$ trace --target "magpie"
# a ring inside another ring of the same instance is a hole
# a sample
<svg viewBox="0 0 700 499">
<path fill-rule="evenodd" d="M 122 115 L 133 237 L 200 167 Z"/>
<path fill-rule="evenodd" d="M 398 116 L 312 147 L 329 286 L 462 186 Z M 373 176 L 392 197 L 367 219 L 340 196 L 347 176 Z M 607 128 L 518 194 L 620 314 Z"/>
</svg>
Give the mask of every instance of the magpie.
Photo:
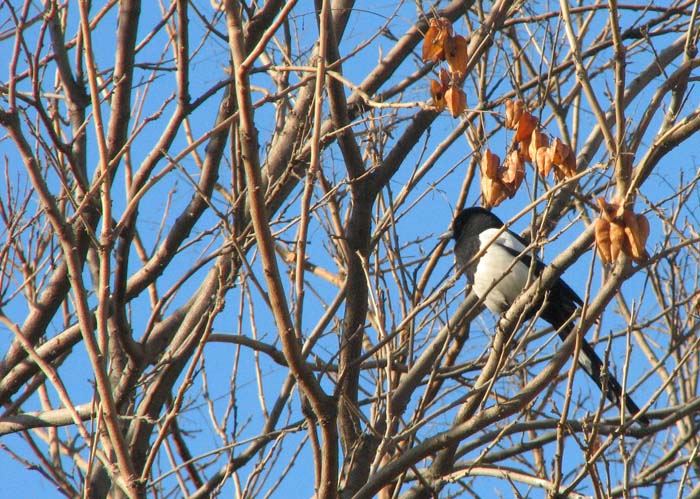
<svg viewBox="0 0 700 499">
<path fill-rule="evenodd" d="M 455 242 L 454 254 L 458 270 L 465 274 L 475 294 L 491 312 L 497 315 L 503 314 L 525 289 L 532 268 L 534 278 L 540 275 L 546 266 L 538 259 L 533 260 L 525 252 L 527 244 L 520 236 L 508 230 L 498 234 L 505 224 L 487 208 L 471 207 L 461 211 L 452 223 L 451 235 Z M 540 310 L 540 317 L 553 326 L 564 341 L 574 329 L 571 318 L 576 309 L 584 304 L 581 298 L 560 278 L 549 288 L 548 297 L 540 300 L 530 313 L 530 317 Z M 625 406 L 634 417 L 639 411 L 639 407 L 623 390 L 619 382 L 608 370 L 590 344 L 583 338 L 578 360 L 580 365 L 611 402 L 619 407 L 621 398 L 625 396 Z M 643 414 L 636 419 L 643 425 L 649 425 L 649 421 Z"/>
</svg>

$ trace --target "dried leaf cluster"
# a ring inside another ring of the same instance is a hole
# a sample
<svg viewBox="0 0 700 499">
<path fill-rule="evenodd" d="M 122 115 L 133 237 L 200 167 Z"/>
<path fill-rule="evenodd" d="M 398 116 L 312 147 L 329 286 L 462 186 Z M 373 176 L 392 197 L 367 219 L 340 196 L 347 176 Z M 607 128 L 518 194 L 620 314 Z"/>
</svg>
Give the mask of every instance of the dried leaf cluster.
<svg viewBox="0 0 700 499">
<path fill-rule="evenodd" d="M 434 107 L 441 112 L 446 106 L 454 118 L 459 115 L 466 109 L 466 96 L 461 87 L 461 83 L 465 74 L 467 65 L 467 41 L 463 36 L 454 34 L 452 24 L 448 19 L 444 18 L 429 19 L 429 28 L 424 36 L 424 40 L 422 56 L 424 62 L 439 62 L 446 61 L 449 67 L 449 72 L 441 68 L 439 80 L 431 80 L 431 93 Z"/>
<path fill-rule="evenodd" d="M 505 127 L 509 129 L 516 130 L 515 140 L 519 143 L 526 142 L 529 144 L 531 134 L 536 128 L 538 121 L 526 108 L 524 102 L 520 100 L 515 100 L 507 99 L 505 103 L 506 110 L 505 117 Z"/>
<path fill-rule="evenodd" d="M 600 209 L 600 216 L 595 223 L 595 235 L 596 243 L 601 260 L 605 263 L 615 262 L 622 252 L 638 262 L 648 258 L 645 246 L 650 230 L 649 222 L 643 214 L 636 214 L 631 210 L 618 202 L 608 203 L 602 198 L 597 198 Z"/>
<path fill-rule="evenodd" d="M 507 198 L 513 198 L 524 178 L 524 163 L 528 162 L 534 165 L 541 176 L 545 177 L 553 170 L 557 182 L 576 175 L 576 155 L 570 146 L 557 138 L 551 140 L 545 133 L 538 129 L 538 120 L 527 110 L 523 101 L 507 99 L 505 103 L 505 127 L 515 131 L 516 149 L 509 153 L 504 162 L 500 165 L 500 158 L 488 149 L 485 150 L 481 160 L 481 189 L 484 207 L 495 207 Z M 617 201 L 609 203 L 602 198 L 598 198 L 601 213 L 595 224 L 595 237 L 600 256 L 604 263 L 615 262 L 622 252 L 638 262 L 648 258 L 645 246 L 650 230 L 649 222 L 644 215 L 635 213 Z"/>
<path fill-rule="evenodd" d="M 538 120 L 527 110 L 524 101 L 507 99 L 505 103 L 506 108 L 505 127 L 516 131 L 515 137 L 522 160 L 533 164 L 541 176 L 546 177 L 553 169 L 556 181 L 574 176 L 576 172 L 576 155 L 569 145 L 556 138 L 550 142 L 548 136 L 537 128 Z"/>
<path fill-rule="evenodd" d="M 433 80 L 430 81 L 431 87 L 431 93 L 433 100 L 433 105 L 438 111 L 442 111 L 446 106 L 449 110 L 454 118 L 466 109 L 466 96 L 463 91 L 459 87 L 455 85 L 454 80 L 448 71 L 441 69 L 439 75 L 441 81 Z"/>
</svg>

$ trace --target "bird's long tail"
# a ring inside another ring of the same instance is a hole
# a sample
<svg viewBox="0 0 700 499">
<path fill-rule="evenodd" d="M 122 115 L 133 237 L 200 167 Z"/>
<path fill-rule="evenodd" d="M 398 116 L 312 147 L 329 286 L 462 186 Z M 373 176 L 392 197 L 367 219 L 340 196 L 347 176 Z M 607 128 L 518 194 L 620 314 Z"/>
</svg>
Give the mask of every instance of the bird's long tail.
<svg viewBox="0 0 700 499">
<path fill-rule="evenodd" d="M 609 371 L 591 345 L 583 338 L 578 359 L 579 364 L 588 375 L 598 386 L 610 402 L 620 407 L 622 397 L 624 396 L 625 407 L 632 416 L 636 416 L 640 411 L 639 407 L 630 396 L 623 392 L 622 386 L 614 375 Z M 568 325 L 559 331 L 560 336 L 564 341 L 573 330 L 573 325 Z M 644 426 L 648 426 L 650 422 L 646 416 L 642 414 L 636 420 Z"/>
</svg>

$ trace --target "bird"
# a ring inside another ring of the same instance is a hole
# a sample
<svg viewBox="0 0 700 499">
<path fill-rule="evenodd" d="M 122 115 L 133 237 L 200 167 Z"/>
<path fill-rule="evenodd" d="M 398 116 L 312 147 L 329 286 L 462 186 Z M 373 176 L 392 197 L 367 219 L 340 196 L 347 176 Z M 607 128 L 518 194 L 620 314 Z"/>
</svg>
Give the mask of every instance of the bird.
<svg viewBox="0 0 700 499">
<path fill-rule="evenodd" d="M 489 310 L 496 315 L 502 315 L 524 290 L 528 282 L 532 267 L 533 277 L 539 276 L 545 268 L 544 263 L 535 257 L 534 265 L 530 255 L 526 253 L 527 244 L 520 236 L 507 229 L 503 229 L 504 223 L 488 209 L 480 207 L 470 207 L 462 210 L 454 219 L 446 237 L 453 237 L 455 244 L 454 251 L 457 270 L 466 275 L 473 291 Z M 574 329 L 571 319 L 577 308 L 583 305 L 583 301 L 569 285 L 560 278 L 548 288 L 548 298 L 543 298 L 531 310 L 530 317 L 539 311 L 540 317 L 556 329 L 561 339 L 565 340 Z M 619 408 L 623 395 L 626 408 L 632 416 L 638 415 L 636 420 L 645 427 L 650 424 L 649 419 L 640 412 L 639 406 L 623 390 L 618 380 L 609 371 L 590 343 L 583 339 L 578 359 L 579 365 L 598 386 L 608 399 Z"/>
</svg>

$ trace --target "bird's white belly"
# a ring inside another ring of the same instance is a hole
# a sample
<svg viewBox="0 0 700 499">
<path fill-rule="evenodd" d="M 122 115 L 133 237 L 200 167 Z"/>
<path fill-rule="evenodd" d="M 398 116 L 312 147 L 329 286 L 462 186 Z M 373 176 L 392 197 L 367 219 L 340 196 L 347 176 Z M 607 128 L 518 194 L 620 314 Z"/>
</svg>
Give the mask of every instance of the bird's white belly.
<svg viewBox="0 0 700 499">
<path fill-rule="evenodd" d="M 476 295 L 483 300 L 485 305 L 492 313 L 499 314 L 504 313 L 523 291 L 527 280 L 527 267 L 520 262 L 516 263 L 513 269 L 508 270 L 512 257 L 503 249 L 493 245 L 479 260 L 474 278 L 473 289 Z"/>
</svg>

